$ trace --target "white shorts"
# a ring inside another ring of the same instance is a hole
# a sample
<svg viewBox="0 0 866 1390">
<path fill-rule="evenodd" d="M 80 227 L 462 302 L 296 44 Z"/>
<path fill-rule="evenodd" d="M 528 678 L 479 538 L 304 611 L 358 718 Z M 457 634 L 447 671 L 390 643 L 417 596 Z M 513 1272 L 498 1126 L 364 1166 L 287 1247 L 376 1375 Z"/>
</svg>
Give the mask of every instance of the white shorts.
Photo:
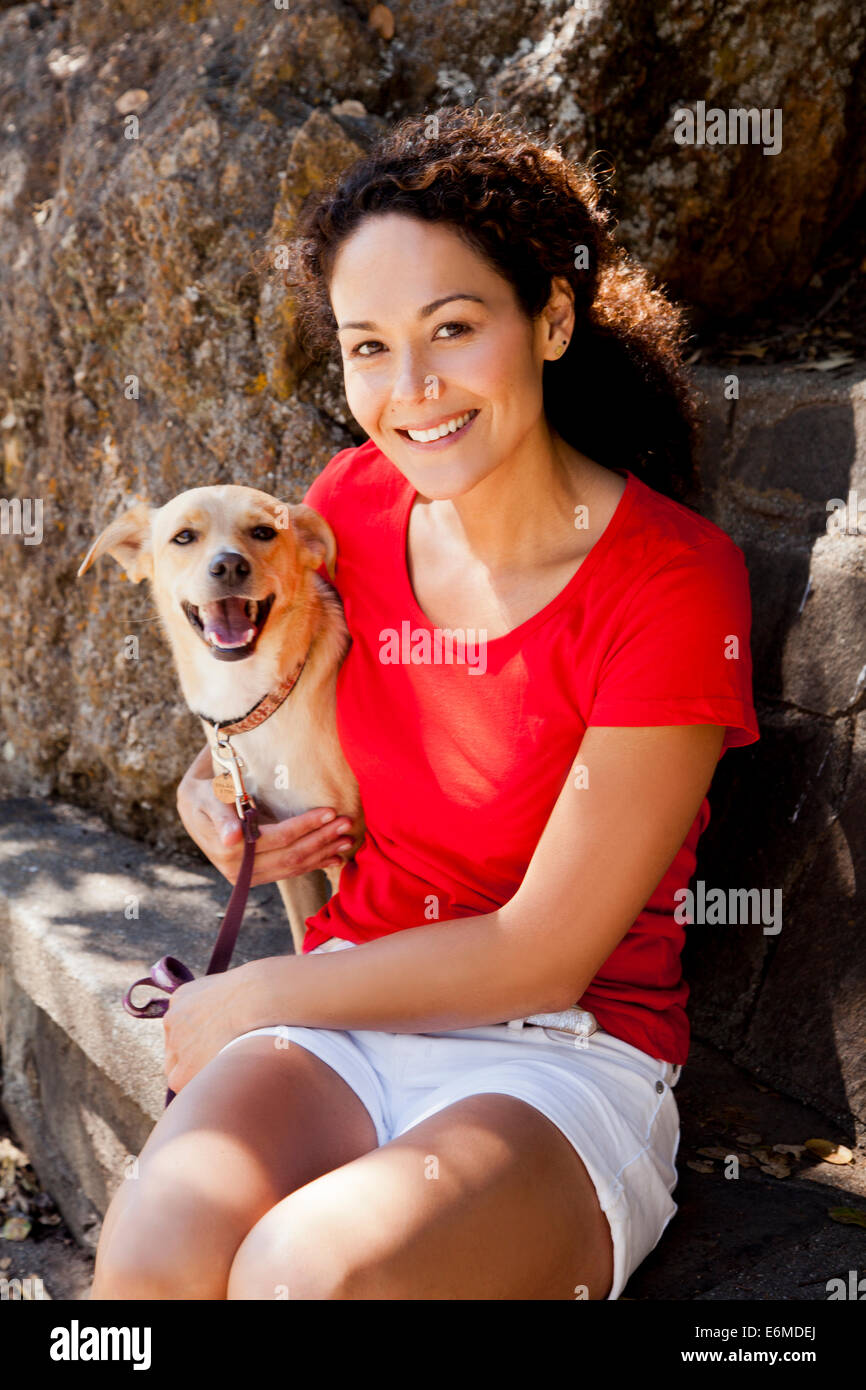
<svg viewBox="0 0 866 1390">
<path fill-rule="evenodd" d="M 369 1111 L 381 1146 L 457 1100 L 481 1093 L 503 1093 L 522 1099 L 550 1119 L 573 1145 L 587 1169 L 611 1228 L 614 1256 L 613 1283 L 607 1299 L 617 1300 L 631 1275 L 656 1245 L 678 1208 L 671 1195 L 678 1181 L 675 1163 L 680 1137 L 679 1112 L 673 1092 L 682 1068 L 657 1059 L 599 1028 L 585 1039 L 548 1027 L 502 1023 L 459 1030 L 416 1034 L 279 1025 L 257 1028 L 234 1039 L 220 1051 L 251 1035 L 278 1035 L 319 1057 L 345 1080 Z M 314 949 L 336 949 L 333 938 Z"/>
</svg>

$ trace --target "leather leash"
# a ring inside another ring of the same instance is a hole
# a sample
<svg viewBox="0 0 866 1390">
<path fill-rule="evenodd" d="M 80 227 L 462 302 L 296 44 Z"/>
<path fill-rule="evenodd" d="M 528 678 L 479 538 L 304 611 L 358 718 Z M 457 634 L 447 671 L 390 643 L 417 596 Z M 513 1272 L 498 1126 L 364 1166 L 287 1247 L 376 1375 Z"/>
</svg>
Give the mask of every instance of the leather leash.
<svg viewBox="0 0 866 1390">
<path fill-rule="evenodd" d="M 231 743 L 231 736 L 257 728 L 282 705 L 296 685 L 310 653 L 309 648 L 290 676 L 283 680 L 240 719 L 216 721 L 205 715 L 198 716 L 213 728 L 216 746 L 211 755 L 225 770 L 213 778 L 214 794 L 225 803 L 233 802 L 242 825 L 245 844 L 241 866 L 205 974 L 221 973 L 228 969 L 246 907 L 252 875 L 256 840 L 260 834 L 255 801 L 244 785 L 240 760 Z M 170 1000 L 156 998 L 141 1006 L 135 1005 L 130 996 L 138 985 L 149 985 L 169 994 L 196 977 L 185 964 L 173 956 L 164 956 L 152 966 L 149 974 L 134 982 L 123 996 L 123 1008 L 136 1018 L 156 1018 L 165 1016 Z M 167 1089 L 165 1105 L 169 1105 L 176 1093 Z"/>
<path fill-rule="evenodd" d="M 243 918 L 250 888 L 255 852 L 255 842 L 260 834 L 257 811 L 254 800 L 245 788 L 238 758 L 226 733 L 217 732 L 217 745 L 226 757 L 214 752 L 213 757 L 226 768 L 234 786 L 236 811 L 242 823 L 244 843 L 242 863 L 205 974 L 209 975 L 223 972 L 228 968 Z M 169 999 L 153 998 L 144 1006 L 135 1005 L 130 996 L 138 985 L 150 985 L 168 994 L 195 977 L 185 964 L 173 956 L 163 956 L 151 969 L 149 974 L 133 983 L 123 997 L 123 1007 L 133 1016 L 139 1018 L 158 1018 L 164 1015 L 170 1004 Z M 165 1107 L 174 1099 L 175 1093 L 169 1088 L 166 1094 Z"/>
</svg>

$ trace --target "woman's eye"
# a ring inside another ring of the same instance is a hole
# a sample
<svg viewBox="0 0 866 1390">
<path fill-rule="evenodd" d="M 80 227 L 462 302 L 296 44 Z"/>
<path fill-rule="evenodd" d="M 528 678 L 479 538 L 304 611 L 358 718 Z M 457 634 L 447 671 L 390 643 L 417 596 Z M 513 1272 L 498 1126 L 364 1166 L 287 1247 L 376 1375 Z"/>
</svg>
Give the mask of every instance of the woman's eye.
<svg viewBox="0 0 866 1390">
<path fill-rule="evenodd" d="M 439 325 L 434 336 L 435 337 L 444 329 L 457 329 L 458 333 L 449 333 L 447 338 L 439 341 L 449 341 L 454 338 L 463 336 L 471 330 L 468 325 L 455 321 Z M 379 354 L 376 352 L 370 353 L 361 350 L 373 346 L 381 347 L 379 340 L 366 340 L 351 350 L 350 356 L 369 357 Z"/>
<path fill-rule="evenodd" d="M 470 331 L 467 325 L 457 322 L 452 322 L 440 325 L 440 329 L 437 329 L 437 334 L 441 328 L 455 328 L 461 331 L 455 335 L 449 335 L 449 337 L 456 336 L 463 336 L 464 333 Z"/>
<path fill-rule="evenodd" d="M 196 535 L 194 531 L 190 529 L 183 529 L 176 534 L 172 539 L 172 543 L 183 545 L 189 544 L 196 539 Z"/>
<path fill-rule="evenodd" d="M 251 535 L 254 540 L 267 541 L 274 539 L 277 534 L 275 528 L 268 525 L 260 525 L 252 528 Z"/>
</svg>

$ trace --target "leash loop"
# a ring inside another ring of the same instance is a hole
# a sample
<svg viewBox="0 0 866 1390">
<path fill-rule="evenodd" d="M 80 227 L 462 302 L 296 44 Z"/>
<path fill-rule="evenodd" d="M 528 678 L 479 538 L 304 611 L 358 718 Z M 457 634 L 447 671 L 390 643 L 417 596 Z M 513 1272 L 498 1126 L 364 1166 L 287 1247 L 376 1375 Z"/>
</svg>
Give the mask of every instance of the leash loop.
<svg viewBox="0 0 866 1390">
<path fill-rule="evenodd" d="M 255 852 L 255 841 L 260 837 L 257 810 L 253 797 L 246 791 L 234 751 L 229 743 L 232 761 L 224 765 L 237 777 L 235 806 L 243 827 L 244 849 L 241 867 L 222 921 L 205 975 L 221 973 L 228 969 L 246 907 L 251 881 Z M 124 994 L 122 1002 L 126 1011 L 136 1018 L 162 1018 L 170 1005 L 170 999 L 153 998 L 144 1005 L 133 1004 L 131 995 L 139 985 L 150 985 L 171 995 L 180 985 L 196 979 L 193 973 L 183 962 L 172 956 L 164 956 L 152 966 L 149 974 L 136 981 Z M 176 1094 L 168 1088 L 165 1102 L 166 1108 Z"/>
<path fill-rule="evenodd" d="M 148 1018 L 163 1017 L 169 1006 L 169 999 L 152 998 L 146 1005 L 135 1005 L 131 998 L 132 992 L 139 986 L 150 985 L 171 994 L 180 985 L 195 978 L 187 966 L 172 956 L 164 956 L 152 966 L 149 975 L 134 982 L 123 996 L 123 1007 L 132 1015 L 139 1018 Z"/>
</svg>

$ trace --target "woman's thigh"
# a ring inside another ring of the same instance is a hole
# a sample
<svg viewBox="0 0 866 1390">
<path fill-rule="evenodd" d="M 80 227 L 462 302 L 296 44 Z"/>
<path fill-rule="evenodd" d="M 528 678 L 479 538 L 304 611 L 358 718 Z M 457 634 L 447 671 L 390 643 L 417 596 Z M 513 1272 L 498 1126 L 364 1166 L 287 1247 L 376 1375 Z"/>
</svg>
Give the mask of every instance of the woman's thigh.
<svg viewBox="0 0 866 1390">
<path fill-rule="evenodd" d="M 146 1140 L 132 1175 L 121 1183 L 107 1212 L 99 1244 L 91 1299 L 225 1299 L 230 1264 L 243 1238 L 266 1212 L 289 1193 L 376 1146 L 377 1138 L 372 1119 L 354 1092 L 332 1068 L 301 1046 L 280 1047 L 273 1036 L 256 1036 L 242 1040 L 213 1059 L 179 1092 Z"/>
<path fill-rule="evenodd" d="M 499 1093 L 483 1093 L 456 1101 L 390 1141 L 292 1193 L 265 1214 L 242 1243 L 232 1263 L 228 1299 L 605 1299 L 613 1282 L 613 1250 L 610 1229 L 585 1166 L 569 1141 L 551 1121 L 523 1100 Z"/>
</svg>

